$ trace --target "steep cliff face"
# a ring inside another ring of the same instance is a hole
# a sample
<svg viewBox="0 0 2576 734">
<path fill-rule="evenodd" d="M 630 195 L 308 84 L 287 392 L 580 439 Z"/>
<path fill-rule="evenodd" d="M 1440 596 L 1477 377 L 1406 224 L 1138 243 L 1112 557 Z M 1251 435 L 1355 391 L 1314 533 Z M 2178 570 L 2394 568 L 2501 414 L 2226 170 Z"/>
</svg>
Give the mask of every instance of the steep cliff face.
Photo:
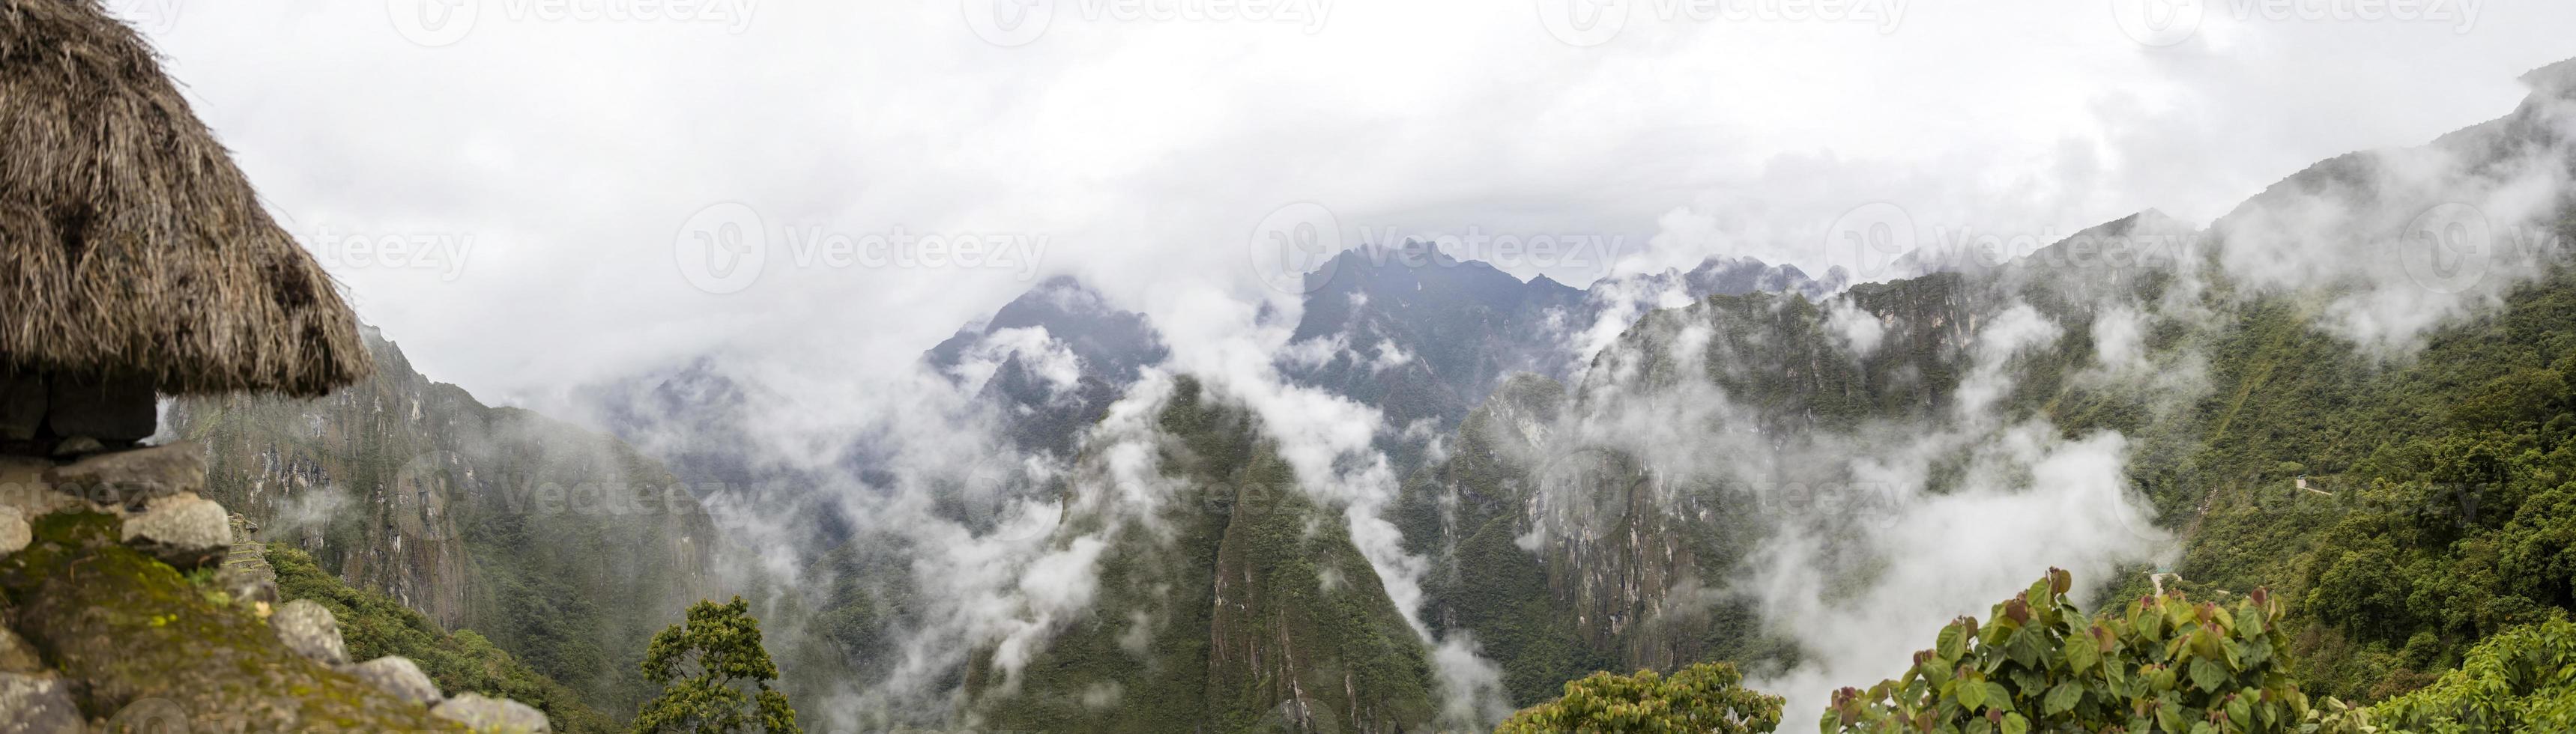
<svg viewBox="0 0 2576 734">
<path fill-rule="evenodd" d="M 170 430 L 207 446 L 210 470 L 208 496 L 261 526 L 261 539 L 293 543 L 352 586 L 383 592 L 449 629 L 474 629 L 608 710 L 631 710 L 644 691 L 634 665 L 652 632 L 676 618 L 687 602 L 714 592 L 707 571 L 715 529 L 684 485 L 623 443 L 527 411 L 486 406 L 455 386 L 432 382 L 414 371 L 395 345 L 370 329 L 366 336 L 379 366 L 375 377 L 315 401 L 244 397 L 182 400 L 170 408 Z"/>
<path fill-rule="evenodd" d="M 1203 394 L 1185 379 L 1159 420 L 1170 439 L 1160 450 L 1165 476 L 1181 488 L 1150 524 L 1117 534 L 1098 559 L 1099 596 L 1090 615 L 1059 633 L 1013 677 L 982 662 L 968 677 L 978 711 L 997 728 L 1058 732 L 1205 731 L 1395 732 L 1417 730 L 1435 717 L 1431 678 L 1422 643 L 1388 598 L 1376 573 L 1350 540 L 1339 512 L 1308 498 L 1248 413 Z M 1068 527 L 1098 527 L 1099 518 L 1068 517 Z"/>
</svg>

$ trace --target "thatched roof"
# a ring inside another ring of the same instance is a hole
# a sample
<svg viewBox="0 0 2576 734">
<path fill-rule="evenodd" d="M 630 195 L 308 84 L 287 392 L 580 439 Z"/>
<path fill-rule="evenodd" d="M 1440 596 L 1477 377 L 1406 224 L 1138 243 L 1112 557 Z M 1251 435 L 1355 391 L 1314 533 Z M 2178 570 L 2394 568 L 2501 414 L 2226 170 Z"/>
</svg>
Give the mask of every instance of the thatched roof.
<svg viewBox="0 0 2576 734">
<path fill-rule="evenodd" d="M 188 105 L 141 36 L 88 0 L 0 0 L 0 374 L 112 375 L 150 378 L 162 394 L 197 394 L 252 389 L 314 396 L 359 379 L 371 369 L 354 317 L 321 267 L 264 211 L 248 181 Z"/>
</svg>

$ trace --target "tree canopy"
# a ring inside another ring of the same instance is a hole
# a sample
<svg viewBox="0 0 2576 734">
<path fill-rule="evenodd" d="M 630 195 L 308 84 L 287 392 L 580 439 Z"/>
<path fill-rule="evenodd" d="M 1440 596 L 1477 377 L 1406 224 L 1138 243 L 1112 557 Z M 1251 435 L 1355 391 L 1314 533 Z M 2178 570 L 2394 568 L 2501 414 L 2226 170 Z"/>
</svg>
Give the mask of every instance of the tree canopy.
<svg viewBox="0 0 2576 734">
<path fill-rule="evenodd" d="M 726 734 L 757 731 L 769 734 L 802 734 L 794 711 L 783 694 L 768 687 L 779 673 L 763 647 L 757 619 L 749 616 L 747 603 L 739 595 L 723 605 L 705 599 L 688 608 L 685 621 L 654 635 L 642 667 L 646 679 L 666 687 L 661 695 L 643 705 L 631 729 L 639 734 L 653 733 Z"/>
<path fill-rule="evenodd" d="M 1699 663 L 1664 677 L 1649 669 L 1626 677 L 1603 672 L 1565 684 L 1562 698 L 1518 712 L 1498 728 L 1497 734 L 1736 734 L 1771 731 L 1781 719 L 1783 699 L 1741 687 L 1741 673 L 1729 663 Z"/>
</svg>

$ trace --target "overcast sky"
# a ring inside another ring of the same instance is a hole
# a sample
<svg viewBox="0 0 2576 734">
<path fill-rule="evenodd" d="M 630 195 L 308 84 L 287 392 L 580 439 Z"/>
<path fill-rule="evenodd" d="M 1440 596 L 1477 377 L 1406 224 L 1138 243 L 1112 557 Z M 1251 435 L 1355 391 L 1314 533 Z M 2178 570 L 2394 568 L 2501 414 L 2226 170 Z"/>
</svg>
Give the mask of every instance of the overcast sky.
<svg viewBox="0 0 2576 734">
<path fill-rule="evenodd" d="M 874 1 L 413 0 L 234 3 L 110 0 L 154 37 L 194 101 L 281 217 L 347 286 L 363 317 L 403 344 L 418 369 L 494 402 L 542 404 L 566 387 L 712 351 L 764 355 L 860 378 L 907 365 L 924 349 L 1049 274 L 1074 273 L 1132 309 L 1184 309 L 1168 283 L 1212 285 L 1245 299 L 1287 298 L 1265 285 L 1277 236 L 1330 249 L 1398 233 L 1546 236 L 1580 248 L 1467 254 L 1580 285 L 1611 271 L 1686 266 L 1709 254 L 1750 255 L 1823 271 L 1837 218 L 1873 202 L 1892 202 L 1924 238 L 1962 230 L 2055 237 L 2150 206 L 2198 223 L 2313 161 L 2356 149 L 2408 145 L 2506 113 L 2524 95 L 2515 75 L 2575 54 L 2576 5 L 2559 0 L 2247 4 L 2110 0 L 1655 0 L 1603 7 L 1555 0 L 1416 2 L 1206 0 Z M 2141 11 L 2180 11 L 2157 26 L 2120 20 Z"/>
</svg>

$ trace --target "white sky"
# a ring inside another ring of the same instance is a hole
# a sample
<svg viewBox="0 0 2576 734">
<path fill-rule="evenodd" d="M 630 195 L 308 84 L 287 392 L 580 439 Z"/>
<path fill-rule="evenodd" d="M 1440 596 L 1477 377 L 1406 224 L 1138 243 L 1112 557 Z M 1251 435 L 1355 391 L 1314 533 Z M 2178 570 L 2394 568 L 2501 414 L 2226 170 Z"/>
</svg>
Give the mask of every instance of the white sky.
<svg viewBox="0 0 2576 734">
<path fill-rule="evenodd" d="M 1034 41 L 997 46 L 967 21 L 996 0 L 865 2 L 759 0 L 711 22 L 626 18 L 641 0 L 421 0 L 234 3 L 110 0 L 152 33 L 193 100 L 282 217 L 424 372 L 492 401 L 542 404 L 562 388 L 713 350 L 769 356 L 863 379 L 908 365 L 920 351 L 1049 274 L 1077 273 L 1132 309 L 1177 310 L 1192 299 L 1159 297 L 1176 281 L 1215 285 L 1246 299 L 1270 298 L 1248 242 L 1274 211 L 1303 201 L 1322 205 L 1351 244 L 1359 230 L 1615 237 L 1633 270 L 1737 253 L 1822 270 L 1834 260 L 1823 236 L 1837 216 L 1871 202 L 1895 202 L 1928 237 L 1949 230 L 2059 235 L 2148 207 L 2200 222 L 2311 162 L 2356 149 L 2408 145 L 2506 113 L 2523 94 L 2515 75 L 2575 54 L 2576 5 L 2560 0 L 2495 0 L 2437 6 L 2449 19 L 2299 19 L 2387 7 L 2372 0 L 2301 0 L 2279 18 L 2236 0 L 2176 1 L 2202 15 L 2189 38 L 2162 48 L 2139 44 L 2113 18 L 2134 0 L 1854 0 L 1869 19 L 1783 19 L 1819 0 L 1721 0 L 1722 18 L 1662 20 L 1675 0 L 1633 2 L 1616 37 L 1587 48 L 1560 42 L 1540 19 L 1568 1 L 1329 2 L 1317 20 L 1123 20 L 1100 0 L 1058 0 Z M 854 237 L 911 234 L 1044 236 L 1043 257 L 998 268 L 798 265 L 787 238 L 812 230 Z M 769 246 L 758 276 L 733 293 L 706 293 L 683 274 L 695 214 L 726 201 L 748 206 Z M 395 264 L 353 255 L 346 236 L 471 244 L 460 259 Z M 408 38 L 400 24 L 424 4 L 470 7 L 462 35 Z M 1613 267 L 1604 261 L 1522 258 L 1505 269 L 1583 284 Z M 1155 8 L 1268 6 L 1222 0 L 1155 0 Z"/>
</svg>

